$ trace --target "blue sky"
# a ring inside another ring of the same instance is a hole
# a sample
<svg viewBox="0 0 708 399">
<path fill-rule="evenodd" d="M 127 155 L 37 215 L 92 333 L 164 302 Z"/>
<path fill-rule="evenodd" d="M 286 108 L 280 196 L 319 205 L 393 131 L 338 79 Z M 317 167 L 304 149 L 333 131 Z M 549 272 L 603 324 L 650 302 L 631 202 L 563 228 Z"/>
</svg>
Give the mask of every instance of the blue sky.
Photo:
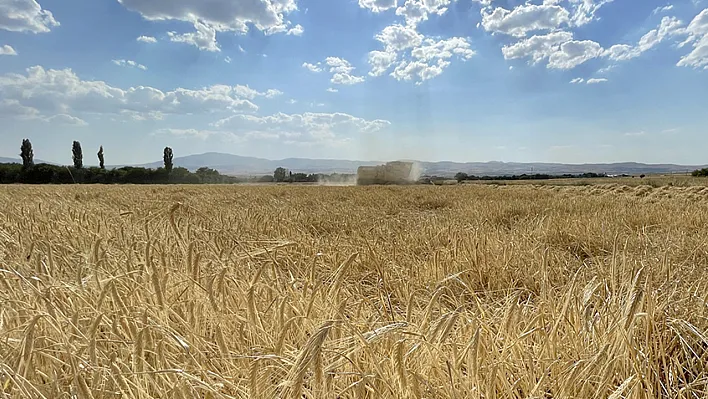
<svg viewBox="0 0 708 399">
<path fill-rule="evenodd" d="M 396 0 L 0 0 L 0 156 L 17 157 L 22 138 L 31 138 L 37 159 L 70 163 L 72 140 L 80 140 L 87 155 L 104 145 L 107 163 L 138 163 L 159 160 L 164 146 L 172 146 L 176 156 L 215 151 L 274 159 L 294 157 L 388 160 L 402 158 L 463 161 L 636 162 L 702 164 L 708 162 L 706 140 L 708 121 L 708 0 Z"/>
</svg>

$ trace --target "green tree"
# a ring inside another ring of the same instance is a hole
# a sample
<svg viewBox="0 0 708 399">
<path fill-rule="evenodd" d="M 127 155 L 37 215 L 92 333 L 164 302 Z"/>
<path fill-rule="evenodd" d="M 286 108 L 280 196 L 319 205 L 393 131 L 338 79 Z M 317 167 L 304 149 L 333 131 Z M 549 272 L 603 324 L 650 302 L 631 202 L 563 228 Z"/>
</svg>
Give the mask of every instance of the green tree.
<svg viewBox="0 0 708 399">
<path fill-rule="evenodd" d="M 105 170 L 104 159 L 104 151 L 102 146 L 101 145 L 99 151 L 97 154 L 99 161 L 99 166 L 101 170 Z"/>
<path fill-rule="evenodd" d="M 278 167 L 274 172 L 274 178 L 275 182 L 284 182 L 288 173 L 286 169 L 281 167 Z"/>
<path fill-rule="evenodd" d="M 206 167 L 201 167 L 194 172 L 199 178 L 202 183 L 210 183 L 212 184 L 220 182 L 221 178 L 220 174 L 217 170 Z"/>
<path fill-rule="evenodd" d="M 22 143 L 21 150 L 21 156 L 23 163 L 23 170 L 26 170 L 34 165 L 33 156 L 33 152 L 32 145 L 29 139 L 24 139 Z"/>
<path fill-rule="evenodd" d="M 195 174 L 191 173 L 188 169 L 181 167 L 174 167 L 169 177 L 169 181 L 173 183 L 186 184 L 196 184 L 201 183 L 200 177 Z"/>
<path fill-rule="evenodd" d="M 173 166 L 173 150 L 169 147 L 165 147 L 163 155 L 164 167 L 168 174 L 172 172 Z"/>
<path fill-rule="evenodd" d="M 74 141 L 73 143 L 72 150 L 72 155 L 74 167 L 77 169 L 82 169 L 83 167 L 83 157 L 81 145 L 78 141 Z"/>
</svg>

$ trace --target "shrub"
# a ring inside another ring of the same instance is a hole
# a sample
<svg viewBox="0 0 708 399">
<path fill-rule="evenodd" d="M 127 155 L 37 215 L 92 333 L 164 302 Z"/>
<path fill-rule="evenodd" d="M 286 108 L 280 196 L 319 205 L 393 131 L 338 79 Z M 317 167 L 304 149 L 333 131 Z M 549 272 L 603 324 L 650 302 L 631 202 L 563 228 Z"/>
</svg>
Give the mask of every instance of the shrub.
<svg viewBox="0 0 708 399">
<path fill-rule="evenodd" d="M 697 177 L 708 177 L 708 168 L 704 168 L 702 169 L 695 170 L 692 172 L 692 176 Z"/>
</svg>

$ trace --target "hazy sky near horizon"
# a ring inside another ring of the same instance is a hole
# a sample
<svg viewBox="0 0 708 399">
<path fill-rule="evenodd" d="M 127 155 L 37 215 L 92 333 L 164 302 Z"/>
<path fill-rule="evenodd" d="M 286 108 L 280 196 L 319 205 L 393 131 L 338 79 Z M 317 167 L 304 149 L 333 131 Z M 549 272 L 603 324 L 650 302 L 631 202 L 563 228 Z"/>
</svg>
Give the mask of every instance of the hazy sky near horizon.
<svg viewBox="0 0 708 399">
<path fill-rule="evenodd" d="M 329 0 L 0 0 L 0 156 L 17 158 L 22 138 L 31 138 L 36 158 L 69 164 L 73 139 L 83 143 L 86 164 L 96 164 L 93 154 L 103 144 L 108 165 L 159 161 L 164 146 L 171 146 L 178 156 L 214 151 L 276 159 L 294 157 L 382 160 L 413 158 L 421 160 L 484 161 L 614 162 L 627 161 L 702 164 L 708 162 L 706 139 L 708 125 L 708 0 Z"/>
</svg>

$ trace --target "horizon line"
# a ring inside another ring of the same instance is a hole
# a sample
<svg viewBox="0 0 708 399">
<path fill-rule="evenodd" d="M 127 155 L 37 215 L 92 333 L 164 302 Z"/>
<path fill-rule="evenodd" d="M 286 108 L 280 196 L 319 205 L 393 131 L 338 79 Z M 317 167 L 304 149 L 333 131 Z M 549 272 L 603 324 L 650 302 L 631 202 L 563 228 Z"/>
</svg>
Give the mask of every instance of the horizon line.
<svg viewBox="0 0 708 399">
<path fill-rule="evenodd" d="M 317 158 L 289 157 L 278 159 L 273 159 L 241 155 L 221 152 L 210 151 L 208 152 L 192 154 L 176 157 L 175 161 L 185 158 L 202 156 L 214 154 L 232 156 L 244 158 L 256 159 L 271 162 L 275 162 L 292 160 L 321 161 L 363 163 L 372 163 L 383 164 L 387 162 L 398 161 L 425 163 L 433 164 L 446 163 L 458 164 L 462 165 L 469 164 L 492 164 L 490 163 L 527 165 L 538 164 L 552 165 L 575 166 L 599 165 L 636 164 L 650 166 L 656 166 L 667 165 L 683 167 L 703 167 L 708 166 L 708 164 L 703 164 L 661 163 L 654 163 L 634 161 L 594 162 L 572 163 L 541 161 L 530 161 L 526 162 L 512 161 L 489 160 L 485 161 L 462 161 L 440 160 L 433 161 L 429 160 L 422 160 L 407 158 L 400 158 L 386 161 L 376 160 L 359 160 L 335 158 Z M 105 166 L 115 168 L 129 166 L 144 166 L 162 162 L 159 160 L 154 161 L 133 163 L 119 163 Z M 53 161 L 38 159 L 39 163 L 45 163 L 57 165 L 70 165 L 70 163 L 55 162 Z M 1 157 L 8 159 L 21 163 L 21 159 L 12 157 Z M 86 166 L 93 166 L 91 163 Z"/>
</svg>

